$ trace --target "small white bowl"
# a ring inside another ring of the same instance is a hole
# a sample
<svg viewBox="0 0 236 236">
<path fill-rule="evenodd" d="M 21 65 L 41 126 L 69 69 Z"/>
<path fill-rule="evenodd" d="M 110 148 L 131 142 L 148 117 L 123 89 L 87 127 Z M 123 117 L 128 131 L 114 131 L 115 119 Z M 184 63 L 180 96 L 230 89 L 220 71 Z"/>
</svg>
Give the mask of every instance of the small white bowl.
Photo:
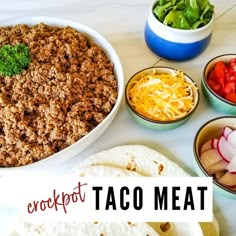
<svg viewBox="0 0 236 236">
<path fill-rule="evenodd" d="M 60 164 L 72 158 L 81 152 L 96 140 L 109 126 L 117 113 L 121 103 L 124 90 L 124 78 L 122 66 L 119 58 L 117 54 L 111 45 L 104 37 L 94 30 L 89 27 L 70 20 L 56 18 L 52 17 L 42 16 L 35 17 L 24 17 L 14 18 L 2 21 L 0 21 L 0 26 L 6 26 L 20 24 L 34 25 L 42 22 L 46 24 L 56 26 L 63 27 L 70 26 L 79 31 L 87 35 L 93 41 L 103 48 L 109 58 L 114 65 L 114 72 L 116 76 L 118 84 L 118 95 L 117 100 L 112 110 L 106 118 L 96 127 L 81 139 L 70 146 L 51 156 L 39 161 L 25 166 L 15 167 L 4 167 L 0 168 L 0 174 L 5 174 L 28 170 L 28 171 L 35 170 L 44 170 Z"/>
</svg>

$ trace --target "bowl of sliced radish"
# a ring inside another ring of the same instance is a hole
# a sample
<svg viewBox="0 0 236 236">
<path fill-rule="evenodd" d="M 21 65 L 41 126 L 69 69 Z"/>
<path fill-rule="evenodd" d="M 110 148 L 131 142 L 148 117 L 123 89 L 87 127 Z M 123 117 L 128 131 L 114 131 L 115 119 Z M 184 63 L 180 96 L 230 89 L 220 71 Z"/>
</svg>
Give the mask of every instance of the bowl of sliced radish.
<svg viewBox="0 0 236 236">
<path fill-rule="evenodd" d="M 213 177 L 214 189 L 218 192 L 228 197 L 236 199 L 236 117 L 232 116 L 225 116 L 217 118 L 211 120 L 202 125 L 196 135 L 194 141 L 194 153 L 197 173 L 202 176 L 202 175 L 206 176 Z"/>
<path fill-rule="evenodd" d="M 206 65 L 204 69 L 203 76 L 201 83 L 201 86 L 203 94 L 210 106 L 219 111 L 232 115 L 236 115 L 236 54 L 225 54 L 216 57 L 210 60 Z"/>
<path fill-rule="evenodd" d="M 144 69 L 138 72 L 131 77 L 126 86 L 125 92 L 125 96 L 127 108 L 132 118 L 138 123 L 146 127 L 157 130 L 167 130 L 176 128 L 185 123 L 192 115 L 198 106 L 199 100 L 199 90 L 195 82 L 186 74 L 178 69 L 167 67 L 161 67 L 157 66 Z"/>
</svg>

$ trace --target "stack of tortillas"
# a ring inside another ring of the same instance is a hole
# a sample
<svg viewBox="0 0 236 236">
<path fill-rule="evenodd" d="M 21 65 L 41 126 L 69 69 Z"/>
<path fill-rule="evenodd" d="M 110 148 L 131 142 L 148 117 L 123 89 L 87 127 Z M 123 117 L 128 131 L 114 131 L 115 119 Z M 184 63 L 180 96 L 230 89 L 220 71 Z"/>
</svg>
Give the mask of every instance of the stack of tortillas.
<svg viewBox="0 0 236 236">
<path fill-rule="evenodd" d="M 117 177 L 128 176 L 133 177 L 152 176 L 150 177 L 159 176 L 190 176 L 183 169 L 160 153 L 147 147 L 139 145 L 128 145 L 117 147 L 93 155 L 85 159 L 76 166 L 73 170 L 73 172 L 80 176 L 91 177 Z M 192 224 L 164 222 L 150 222 L 146 223 L 128 222 L 109 223 L 97 222 L 83 223 L 79 222 L 71 223 L 44 223 L 40 224 L 25 222 L 23 218 L 9 235 L 12 236 L 57 236 L 61 235 L 76 236 L 132 236 L 177 236 L 198 235 L 202 234 L 191 233 L 184 227 L 191 227 Z M 219 227 L 215 217 L 213 223 L 201 223 L 201 226 L 204 236 L 219 236 Z M 187 234 L 183 232 L 188 232 Z"/>
<path fill-rule="evenodd" d="M 121 146 L 97 153 L 87 158 L 81 162 L 72 170 L 80 176 L 119 176 L 150 176 L 154 177 L 161 176 L 189 176 L 189 174 L 182 169 L 179 165 L 170 160 L 162 154 L 152 149 L 145 146 L 139 145 L 124 145 L 126 146 Z M 177 235 L 180 224 L 176 223 L 169 223 L 168 227 L 163 228 L 163 224 L 154 222 L 148 223 L 161 235 Z M 219 235 L 219 226 L 217 221 L 214 216 L 214 221 L 211 223 L 200 223 L 204 236 L 215 236 Z"/>
</svg>

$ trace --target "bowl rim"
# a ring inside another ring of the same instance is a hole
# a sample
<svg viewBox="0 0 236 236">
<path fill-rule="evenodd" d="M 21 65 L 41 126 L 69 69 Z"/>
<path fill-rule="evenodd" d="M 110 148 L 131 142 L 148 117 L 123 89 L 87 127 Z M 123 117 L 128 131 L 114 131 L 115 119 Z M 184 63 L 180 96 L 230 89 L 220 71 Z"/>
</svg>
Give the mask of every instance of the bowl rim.
<svg viewBox="0 0 236 236">
<path fill-rule="evenodd" d="M 80 148 L 79 145 L 83 146 L 82 150 L 78 151 L 76 155 L 73 155 L 73 158 L 77 156 L 86 149 L 93 143 L 98 139 L 97 138 L 90 143 L 86 140 L 89 140 L 98 133 L 98 137 L 100 137 L 105 130 L 109 128 L 110 124 L 109 122 L 112 122 L 118 112 L 122 102 L 124 91 L 125 85 L 124 76 L 124 72 L 120 58 L 117 52 L 107 38 L 97 31 L 89 26 L 85 24 L 83 24 L 76 20 L 72 20 L 68 18 L 58 17 L 43 15 L 39 15 L 35 16 L 25 16 L 11 17 L 4 19 L 0 20 L 0 25 L 15 25 L 24 23 L 28 25 L 34 25 L 38 23 L 42 22 L 49 25 L 53 25 L 57 26 L 64 27 L 68 25 L 88 36 L 91 41 L 95 42 L 104 50 L 111 61 L 117 68 L 113 70 L 116 75 L 117 85 L 117 93 L 118 91 L 117 99 L 112 109 L 108 115 L 104 119 L 101 123 L 100 123 L 86 135 L 74 143 L 59 151 L 45 158 L 38 161 L 21 166 L 5 167 L 0 167 L 0 171 L 3 175 L 14 173 L 14 171 L 26 171 L 31 169 L 47 167 L 47 163 L 53 164 L 52 160 L 56 160 L 60 159 L 59 161 L 54 163 L 56 167 L 59 163 L 66 163 L 70 159 L 68 153 L 76 148 Z M 108 126 L 102 131 L 104 125 L 108 124 Z M 59 158 L 64 154 L 65 158 Z"/>
<path fill-rule="evenodd" d="M 206 177 L 212 177 L 213 182 L 216 186 L 225 191 L 226 191 L 231 194 L 236 196 L 236 190 L 233 190 L 230 188 L 221 184 L 210 175 L 208 173 L 202 165 L 199 159 L 200 158 L 198 154 L 196 145 L 198 137 L 200 133 L 205 127 L 213 122 L 219 120 L 228 119 L 236 119 L 236 117 L 234 116 L 230 116 L 231 115 L 227 116 L 223 116 L 214 118 L 209 120 L 200 126 L 200 127 L 195 135 L 193 143 L 193 147 L 194 159 L 196 162 L 198 166 L 202 172 Z"/>
<path fill-rule="evenodd" d="M 195 81 L 189 76 L 184 72 L 182 71 L 185 77 L 187 77 L 196 87 L 197 88 L 196 91 L 197 96 L 196 96 L 194 104 L 192 109 L 185 115 L 175 120 L 162 121 L 156 120 L 149 118 L 138 112 L 132 107 L 129 101 L 127 93 L 128 91 L 128 86 L 129 84 L 135 76 L 142 72 L 145 72 L 146 70 L 155 69 L 168 69 L 174 71 L 178 71 L 178 69 L 172 67 L 164 66 L 152 66 L 140 70 L 131 76 L 131 77 L 126 84 L 125 89 L 125 99 L 126 103 L 131 110 L 136 115 L 146 121 L 155 124 L 174 124 L 182 121 L 186 119 L 191 116 L 198 106 L 200 98 L 200 94 L 199 89 Z"/>
<path fill-rule="evenodd" d="M 233 56 L 233 54 L 236 58 L 236 53 L 230 53 L 226 54 L 222 54 L 214 57 L 208 61 L 204 67 L 203 72 L 202 82 L 203 82 L 207 89 L 210 93 L 221 101 L 227 104 L 228 105 L 235 106 L 236 108 L 236 103 L 234 103 L 232 102 L 227 100 L 216 93 L 211 89 L 207 82 L 206 73 L 206 71 L 209 65 L 215 60 L 222 57 L 229 56 Z"/>
<path fill-rule="evenodd" d="M 203 31 L 212 25 L 214 21 L 215 17 L 215 10 L 214 8 L 213 14 L 209 22 L 205 25 L 199 28 L 193 29 L 181 29 L 172 27 L 164 24 L 159 20 L 158 20 L 153 11 L 159 1 L 160 0 L 155 0 L 151 6 L 150 5 L 149 12 L 157 21 L 158 22 L 168 29 L 172 29 L 175 32 L 182 32 L 188 34 L 192 32 L 198 32 Z"/>
</svg>

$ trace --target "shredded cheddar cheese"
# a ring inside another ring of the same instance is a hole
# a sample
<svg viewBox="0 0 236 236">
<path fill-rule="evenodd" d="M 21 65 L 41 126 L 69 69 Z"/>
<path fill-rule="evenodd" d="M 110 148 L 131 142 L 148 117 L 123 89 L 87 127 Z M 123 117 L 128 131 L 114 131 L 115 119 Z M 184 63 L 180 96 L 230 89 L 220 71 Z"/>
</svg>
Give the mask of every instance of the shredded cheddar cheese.
<svg viewBox="0 0 236 236">
<path fill-rule="evenodd" d="M 168 73 L 156 74 L 154 69 L 153 73 L 146 74 L 138 78 L 132 80 L 129 85 L 128 94 L 128 98 L 131 105 L 136 111 L 146 117 L 154 120 L 165 121 L 175 120 L 182 117 L 189 112 L 192 108 L 194 104 L 193 92 L 192 88 L 196 85 L 187 81 L 186 80 L 183 72 L 177 71 L 175 75 L 172 75 Z"/>
</svg>

